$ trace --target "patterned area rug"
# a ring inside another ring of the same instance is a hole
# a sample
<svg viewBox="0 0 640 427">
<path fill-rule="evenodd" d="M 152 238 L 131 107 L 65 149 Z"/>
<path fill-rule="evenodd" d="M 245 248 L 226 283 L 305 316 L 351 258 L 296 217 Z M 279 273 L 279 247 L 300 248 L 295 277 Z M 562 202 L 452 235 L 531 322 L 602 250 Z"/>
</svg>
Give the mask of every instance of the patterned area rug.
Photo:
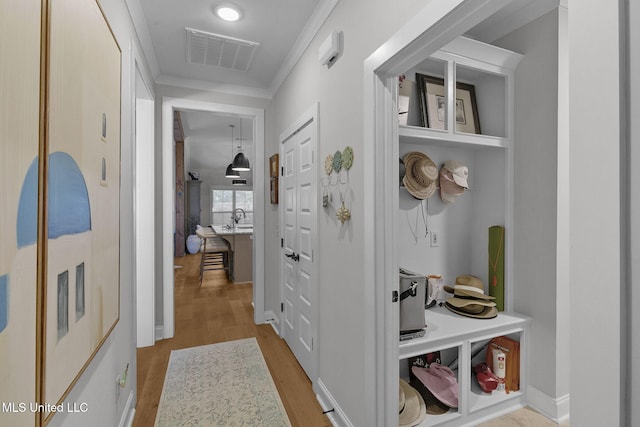
<svg viewBox="0 0 640 427">
<path fill-rule="evenodd" d="M 256 339 L 250 338 L 241 340 L 171 351 L 169 363 L 155 423 L 155 427 L 198 426 L 215 426 L 290 427 L 291 425 Z"/>
</svg>

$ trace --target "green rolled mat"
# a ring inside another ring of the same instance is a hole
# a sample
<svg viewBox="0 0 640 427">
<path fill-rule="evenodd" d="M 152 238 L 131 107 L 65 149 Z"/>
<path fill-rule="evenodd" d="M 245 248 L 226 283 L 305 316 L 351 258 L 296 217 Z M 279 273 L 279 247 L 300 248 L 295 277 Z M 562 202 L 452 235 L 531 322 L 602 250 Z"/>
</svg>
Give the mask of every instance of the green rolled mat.
<svg viewBox="0 0 640 427">
<path fill-rule="evenodd" d="M 496 225 L 489 227 L 488 250 L 488 279 L 489 295 L 494 296 L 497 310 L 504 311 L 504 258 L 505 236 L 505 227 Z"/>
</svg>

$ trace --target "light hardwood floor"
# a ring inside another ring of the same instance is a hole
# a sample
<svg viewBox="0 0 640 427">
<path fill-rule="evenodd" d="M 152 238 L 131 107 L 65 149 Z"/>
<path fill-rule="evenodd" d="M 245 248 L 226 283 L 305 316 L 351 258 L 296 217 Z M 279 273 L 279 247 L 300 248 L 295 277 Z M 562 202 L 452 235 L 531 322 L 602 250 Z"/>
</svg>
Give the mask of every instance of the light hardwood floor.
<svg viewBox="0 0 640 427">
<path fill-rule="evenodd" d="M 234 285 L 228 282 L 223 271 L 207 271 L 201 288 L 198 282 L 200 256 L 196 254 L 175 259 L 175 264 L 183 267 L 175 270 L 175 337 L 157 342 L 154 346 L 137 350 L 137 372 L 138 394 L 136 411 L 133 427 L 153 426 L 162 389 L 171 350 L 197 346 L 252 337 L 256 337 L 293 427 L 331 427 L 330 422 L 317 402 L 309 380 L 286 344 L 275 332 L 270 325 L 255 325 L 253 321 L 253 309 L 251 304 L 252 288 L 250 284 Z"/>
</svg>

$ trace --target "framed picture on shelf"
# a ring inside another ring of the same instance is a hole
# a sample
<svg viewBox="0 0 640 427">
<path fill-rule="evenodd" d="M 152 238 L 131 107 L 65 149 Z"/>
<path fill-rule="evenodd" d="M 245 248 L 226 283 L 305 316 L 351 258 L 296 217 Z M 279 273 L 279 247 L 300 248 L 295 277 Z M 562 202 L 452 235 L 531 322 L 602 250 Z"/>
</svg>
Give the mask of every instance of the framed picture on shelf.
<svg viewBox="0 0 640 427">
<path fill-rule="evenodd" d="M 398 119 L 399 125 L 406 125 L 410 124 L 408 119 L 410 107 L 412 103 L 411 97 L 413 92 L 415 89 L 415 82 L 406 79 L 404 75 L 400 75 L 398 79 L 399 83 L 398 102 Z"/>
<path fill-rule="evenodd" d="M 270 157 L 269 161 L 270 169 L 269 167 L 270 173 L 270 177 L 273 178 L 277 178 L 278 176 L 279 162 L 279 154 L 274 154 L 274 155 Z"/>
<path fill-rule="evenodd" d="M 444 79 L 437 77 L 416 73 L 416 78 L 418 83 L 422 125 L 427 128 L 446 130 L 446 101 Z M 455 118 L 456 128 L 456 132 L 481 134 L 480 125 L 475 93 L 475 86 L 461 82 L 457 82 L 456 87 Z"/>
</svg>

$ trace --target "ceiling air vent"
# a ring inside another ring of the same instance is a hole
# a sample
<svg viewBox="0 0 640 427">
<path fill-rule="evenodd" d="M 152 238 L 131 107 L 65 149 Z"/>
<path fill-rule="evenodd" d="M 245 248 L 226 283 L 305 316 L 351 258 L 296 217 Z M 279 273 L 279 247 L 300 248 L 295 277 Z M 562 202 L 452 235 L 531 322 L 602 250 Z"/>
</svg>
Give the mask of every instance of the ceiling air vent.
<svg viewBox="0 0 640 427">
<path fill-rule="evenodd" d="M 250 68 L 253 57 L 259 43 L 224 36 L 193 29 L 186 27 L 187 43 L 187 60 L 189 63 L 205 65 L 224 68 L 241 71 L 246 71 Z"/>
</svg>

